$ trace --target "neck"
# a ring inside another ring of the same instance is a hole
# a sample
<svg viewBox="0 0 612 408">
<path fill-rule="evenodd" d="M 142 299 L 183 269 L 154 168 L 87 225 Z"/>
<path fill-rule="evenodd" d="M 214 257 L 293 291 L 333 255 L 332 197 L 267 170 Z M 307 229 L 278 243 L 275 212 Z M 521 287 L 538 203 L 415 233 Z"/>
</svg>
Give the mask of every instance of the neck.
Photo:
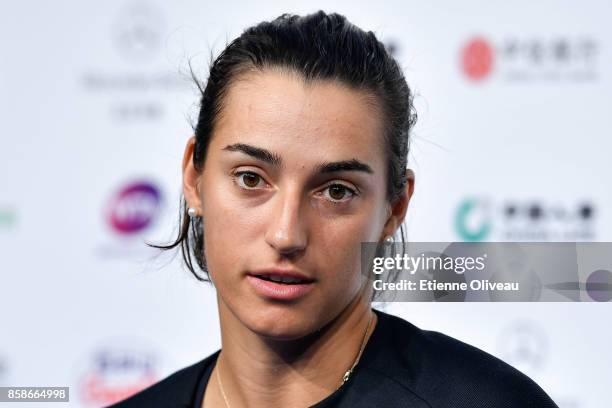
<svg viewBox="0 0 612 408">
<path fill-rule="evenodd" d="M 354 299 L 340 314 L 320 330 L 315 333 L 296 340 L 282 341 L 261 337 L 243 325 L 221 300 L 218 300 L 222 335 L 222 351 L 219 355 L 215 369 L 220 373 L 224 391 L 232 407 L 269 407 L 308 406 L 316 403 L 335 391 L 341 384 L 345 372 L 351 368 L 374 329 L 376 322 L 376 317 L 364 295 Z"/>
</svg>

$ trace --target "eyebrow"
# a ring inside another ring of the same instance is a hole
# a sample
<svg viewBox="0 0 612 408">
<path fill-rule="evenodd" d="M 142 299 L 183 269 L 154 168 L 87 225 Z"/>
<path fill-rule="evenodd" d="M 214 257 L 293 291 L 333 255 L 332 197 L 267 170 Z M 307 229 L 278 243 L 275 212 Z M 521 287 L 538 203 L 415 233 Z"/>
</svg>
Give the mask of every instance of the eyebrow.
<svg viewBox="0 0 612 408">
<path fill-rule="evenodd" d="M 268 150 L 247 144 L 241 143 L 237 143 L 235 144 L 228 145 L 221 150 L 230 151 L 238 151 L 267 163 L 275 167 L 282 167 L 282 158 L 277 154 Z M 318 164 L 315 168 L 315 173 L 324 174 L 346 171 L 357 171 L 371 174 L 375 173 L 369 165 L 356 159 L 347 160 L 332 162 L 325 162 Z"/>
</svg>

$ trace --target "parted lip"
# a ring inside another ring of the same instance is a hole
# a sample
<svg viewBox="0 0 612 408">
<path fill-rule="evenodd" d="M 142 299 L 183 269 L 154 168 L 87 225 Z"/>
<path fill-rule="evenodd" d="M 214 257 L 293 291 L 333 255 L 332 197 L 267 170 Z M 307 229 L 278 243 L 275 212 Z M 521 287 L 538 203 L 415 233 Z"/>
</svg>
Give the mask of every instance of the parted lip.
<svg viewBox="0 0 612 408">
<path fill-rule="evenodd" d="M 301 280 L 309 283 L 315 281 L 315 279 L 308 276 L 307 275 L 293 269 L 269 268 L 264 269 L 254 270 L 248 272 L 247 275 L 256 276 L 261 276 L 268 277 L 273 276 L 285 278 L 292 278 Z"/>
</svg>

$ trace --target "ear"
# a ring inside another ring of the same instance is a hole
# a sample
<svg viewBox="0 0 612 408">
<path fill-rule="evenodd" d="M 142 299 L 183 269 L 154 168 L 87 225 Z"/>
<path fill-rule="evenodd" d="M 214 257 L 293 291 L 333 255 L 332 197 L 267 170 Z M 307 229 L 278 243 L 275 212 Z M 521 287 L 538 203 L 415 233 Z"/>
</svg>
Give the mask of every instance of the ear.
<svg viewBox="0 0 612 408">
<path fill-rule="evenodd" d="M 406 169 L 406 184 L 405 189 L 402 193 L 390 207 L 389 216 L 383 230 L 383 234 L 381 238 L 381 242 L 386 237 L 394 234 L 399 227 L 404 221 L 408 207 L 409 202 L 414 192 L 415 178 L 415 173 L 410 169 Z"/>
<path fill-rule="evenodd" d="M 182 164 L 183 180 L 183 194 L 187 203 L 188 207 L 196 209 L 196 213 L 199 217 L 202 214 L 201 201 L 199 190 L 199 185 L 200 175 L 193 165 L 193 156 L 195 145 L 195 137 L 193 136 L 188 141 L 185 150 Z"/>
</svg>

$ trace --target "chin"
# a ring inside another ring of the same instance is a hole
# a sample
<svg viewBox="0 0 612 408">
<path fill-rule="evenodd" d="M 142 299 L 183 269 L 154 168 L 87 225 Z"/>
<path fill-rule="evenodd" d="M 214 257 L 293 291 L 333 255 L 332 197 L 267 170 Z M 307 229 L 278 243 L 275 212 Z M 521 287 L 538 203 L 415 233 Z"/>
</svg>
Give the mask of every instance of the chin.
<svg viewBox="0 0 612 408">
<path fill-rule="evenodd" d="M 261 310 L 254 314 L 252 313 L 252 309 L 245 312 L 249 314 L 243 321 L 248 328 L 259 335 L 266 338 L 285 341 L 299 339 L 315 331 L 317 327 L 315 321 L 301 310 L 284 307 L 264 306 Z"/>
</svg>

